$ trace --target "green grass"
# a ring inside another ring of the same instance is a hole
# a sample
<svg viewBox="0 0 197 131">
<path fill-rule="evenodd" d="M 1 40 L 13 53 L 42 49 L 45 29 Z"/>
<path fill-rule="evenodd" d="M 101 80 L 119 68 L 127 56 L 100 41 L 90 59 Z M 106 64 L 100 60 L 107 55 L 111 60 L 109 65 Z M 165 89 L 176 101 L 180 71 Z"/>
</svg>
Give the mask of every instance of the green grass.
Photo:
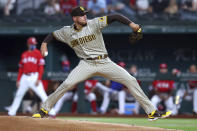
<svg viewBox="0 0 197 131">
<path fill-rule="evenodd" d="M 171 118 L 165 119 L 161 119 L 153 122 L 149 122 L 146 118 L 121 118 L 112 117 L 114 118 L 107 117 L 109 118 L 103 117 L 93 117 L 95 118 L 87 117 L 57 117 L 61 119 L 71 120 L 75 120 L 88 121 L 97 122 L 114 123 L 123 124 L 134 125 L 141 126 L 156 127 L 172 129 L 177 129 L 187 131 L 197 131 L 197 119 L 180 119 L 182 118 L 177 119 Z"/>
</svg>

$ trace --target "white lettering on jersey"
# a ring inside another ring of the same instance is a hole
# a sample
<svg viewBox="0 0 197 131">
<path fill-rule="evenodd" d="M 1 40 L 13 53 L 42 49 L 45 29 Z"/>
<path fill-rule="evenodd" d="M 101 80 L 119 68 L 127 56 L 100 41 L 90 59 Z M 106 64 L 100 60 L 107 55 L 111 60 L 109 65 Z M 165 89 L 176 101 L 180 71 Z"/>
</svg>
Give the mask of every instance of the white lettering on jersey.
<svg viewBox="0 0 197 131">
<path fill-rule="evenodd" d="M 25 63 L 31 62 L 35 64 L 37 63 L 37 59 L 33 57 L 25 57 L 27 58 L 23 58 L 22 62 Z"/>
<path fill-rule="evenodd" d="M 161 88 L 159 87 L 165 88 L 169 88 L 170 87 L 169 83 L 159 83 L 158 82 L 157 87 Z"/>
<path fill-rule="evenodd" d="M 71 41 L 72 48 L 73 47 L 78 46 L 80 43 L 81 45 L 87 43 L 91 41 L 96 40 L 96 37 L 93 33 L 92 35 L 85 36 Z"/>
</svg>

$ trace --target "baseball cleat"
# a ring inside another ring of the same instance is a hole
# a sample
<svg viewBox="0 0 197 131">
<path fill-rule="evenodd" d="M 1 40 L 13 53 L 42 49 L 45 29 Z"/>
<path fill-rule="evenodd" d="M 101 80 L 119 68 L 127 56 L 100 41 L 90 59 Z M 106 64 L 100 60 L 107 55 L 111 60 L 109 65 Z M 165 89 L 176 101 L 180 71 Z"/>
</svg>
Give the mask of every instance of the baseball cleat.
<svg viewBox="0 0 197 131">
<path fill-rule="evenodd" d="M 48 114 L 48 110 L 47 112 L 44 108 L 41 108 L 40 111 L 39 111 L 31 116 L 33 117 L 31 118 L 42 118 Z"/>
<path fill-rule="evenodd" d="M 150 121 L 154 121 L 160 118 L 164 118 L 168 117 L 173 113 L 171 111 L 163 112 L 155 110 L 156 111 L 154 111 L 148 115 L 148 120 Z"/>
<path fill-rule="evenodd" d="M 35 118 L 42 118 L 41 114 L 39 113 L 35 113 L 35 115 L 34 113 L 32 117 Z"/>
</svg>

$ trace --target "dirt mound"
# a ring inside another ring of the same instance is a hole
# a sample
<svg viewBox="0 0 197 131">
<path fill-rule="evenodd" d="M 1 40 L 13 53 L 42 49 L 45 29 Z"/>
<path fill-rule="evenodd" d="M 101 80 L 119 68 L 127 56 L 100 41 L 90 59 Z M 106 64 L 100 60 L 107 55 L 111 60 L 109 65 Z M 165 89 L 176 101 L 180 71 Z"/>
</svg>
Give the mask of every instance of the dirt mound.
<svg viewBox="0 0 197 131">
<path fill-rule="evenodd" d="M 102 123 L 94 122 L 80 121 L 70 120 L 52 119 L 48 118 L 38 119 L 40 118 L 37 119 L 29 117 L 21 116 L 9 117 L 11 116 L 0 116 L 0 130 L 5 131 L 166 131 L 167 129 L 156 128 L 148 127 L 133 126 L 127 125 L 114 124 Z"/>
</svg>

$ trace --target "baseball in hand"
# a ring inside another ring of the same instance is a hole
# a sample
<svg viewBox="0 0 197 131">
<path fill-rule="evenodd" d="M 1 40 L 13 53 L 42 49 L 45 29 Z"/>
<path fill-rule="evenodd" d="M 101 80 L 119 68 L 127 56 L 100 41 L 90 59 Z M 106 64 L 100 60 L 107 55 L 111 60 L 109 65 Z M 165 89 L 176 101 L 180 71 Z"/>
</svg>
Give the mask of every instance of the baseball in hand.
<svg viewBox="0 0 197 131">
<path fill-rule="evenodd" d="M 44 51 L 44 53 L 45 58 L 48 54 L 47 50 L 45 53 Z"/>
</svg>

